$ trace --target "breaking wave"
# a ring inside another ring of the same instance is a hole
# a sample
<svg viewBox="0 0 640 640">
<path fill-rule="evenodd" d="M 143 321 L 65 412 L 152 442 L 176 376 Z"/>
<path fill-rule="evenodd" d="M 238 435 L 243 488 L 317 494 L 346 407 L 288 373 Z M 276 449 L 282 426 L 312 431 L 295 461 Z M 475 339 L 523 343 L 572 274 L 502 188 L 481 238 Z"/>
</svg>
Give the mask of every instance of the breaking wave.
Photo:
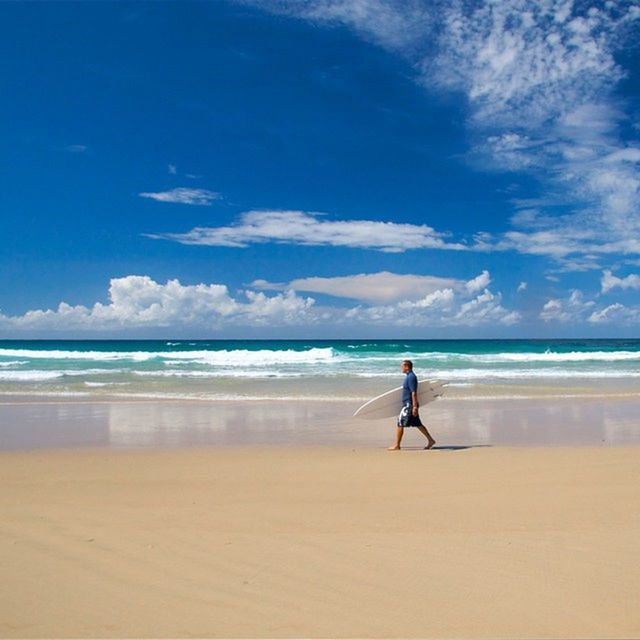
<svg viewBox="0 0 640 640">
<path fill-rule="evenodd" d="M 314 347 L 306 350 L 272 350 L 268 349 L 250 350 L 245 349 L 150 351 L 111 351 L 4 349 L 0 349 L 0 357 L 11 357 L 53 360 L 67 360 L 114 361 L 125 360 L 137 362 L 157 360 L 190 362 L 214 365 L 237 366 L 258 366 L 276 364 L 301 364 L 330 362 L 340 358 L 331 347 L 322 348 Z"/>
</svg>

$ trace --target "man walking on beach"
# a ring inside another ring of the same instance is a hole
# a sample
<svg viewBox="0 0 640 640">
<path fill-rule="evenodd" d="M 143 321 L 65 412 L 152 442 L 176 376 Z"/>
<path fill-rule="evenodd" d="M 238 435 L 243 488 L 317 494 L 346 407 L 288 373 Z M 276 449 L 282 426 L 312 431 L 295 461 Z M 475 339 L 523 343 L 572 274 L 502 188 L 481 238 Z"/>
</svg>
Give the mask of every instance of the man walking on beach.
<svg viewBox="0 0 640 640">
<path fill-rule="evenodd" d="M 404 360 L 401 364 L 401 369 L 405 375 L 402 392 L 402 408 L 397 420 L 396 441 L 395 445 L 388 448 L 389 451 L 399 450 L 405 427 L 417 427 L 428 440 L 428 444 L 424 449 L 430 449 L 435 445 L 435 440 L 421 422 L 418 412 L 419 405 L 417 396 L 418 382 L 417 377 L 413 371 L 413 364 L 411 360 Z"/>
</svg>

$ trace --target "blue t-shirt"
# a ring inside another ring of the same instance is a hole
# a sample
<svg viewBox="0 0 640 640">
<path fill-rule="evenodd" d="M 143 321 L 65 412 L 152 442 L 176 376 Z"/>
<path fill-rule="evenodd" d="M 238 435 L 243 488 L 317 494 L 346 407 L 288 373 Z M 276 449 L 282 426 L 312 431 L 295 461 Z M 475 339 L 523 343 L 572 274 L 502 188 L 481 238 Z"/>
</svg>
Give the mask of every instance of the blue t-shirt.
<svg viewBox="0 0 640 640">
<path fill-rule="evenodd" d="M 416 375 L 412 370 L 406 373 L 402 389 L 402 400 L 403 404 L 412 403 L 412 399 L 411 392 L 413 391 L 417 392 L 418 385 L 418 381 Z"/>
</svg>

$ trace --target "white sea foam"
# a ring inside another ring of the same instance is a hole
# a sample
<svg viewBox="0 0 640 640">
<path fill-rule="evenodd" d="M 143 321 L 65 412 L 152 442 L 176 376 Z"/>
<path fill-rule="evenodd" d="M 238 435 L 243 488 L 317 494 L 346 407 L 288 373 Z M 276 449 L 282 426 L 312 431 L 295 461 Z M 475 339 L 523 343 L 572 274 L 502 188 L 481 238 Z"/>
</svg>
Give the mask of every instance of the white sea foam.
<svg viewBox="0 0 640 640">
<path fill-rule="evenodd" d="M 408 354 L 397 353 L 381 354 L 353 354 L 351 359 L 360 363 L 369 362 L 396 362 L 404 356 L 411 356 L 415 363 L 420 362 L 452 362 L 456 361 L 499 364 L 536 363 L 556 363 L 587 362 L 591 361 L 602 362 L 640 361 L 640 351 L 595 351 L 549 352 L 527 352 L 517 353 L 507 352 L 476 354 L 448 352 L 431 352 Z"/>
<path fill-rule="evenodd" d="M 394 373 L 387 371 L 315 371 L 309 372 L 259 368 L 255 369 L 226 369 L 204 370 L 182 369 L 136 370 L 119 369 L 45 370 L 18 371 L 0 370 L 0 381 L 40 381 L 63 378 L 71 379 L 86 376 L 111 374 L 123 372 L 144 378 L 242 379 L 274 379 L 319 378 L 339 380 L 352 378 L 369 379 L 388 379 L 391 383 L 399 378 Z M 430 369 L 427 377 L 444 379 L 454 382 L 476 381 L 482 383 L 490 380 L 565 379 L 624 379 L 640 377 L 640 369 L 627 370 L 583 369 L 570 370 L 558 368 L 494 369 L 470 368 L 458 369 Z M 425 380 L 426 373 L 419 377 Z"/>
<path fill-rule="evenodd" d="M 609 370 L 588 370 L 582 369 L 578 370 L 552 369 L 546 368 L 513 370 L 515 369 L 481 369 L 468 368 L 464 369 L 436 370 L 432 375 L 449 380 L 467 380 L 472 379 L 482 382 L 488 379 L 502 379 L 506 380 L 519 379 L 558 379 L 563 378 L 584 379 L 615 378 L 619 379 L 640 377 L 640 370 L 623 371 Z"/>
<path fill-rule="evenodd" d="M 178 369 L 168 369 L 166 370 L 145 371 L 133 370 L 131 373 L 138 376 L 149 377 L 178 377 L 201 378 L 294 378 L 306 376 L 303 372 L 285 372 L 281 371 L 260 369 L 256 370 L 200 370 Z"/>
<path fill-rule="evenodd" d="M 64 375 L 63 372 L 57 371 L 43 371 L 39 370 L 25 371 L 8 371 L 0 371 L 0 381 L 21 381 L 28 382 L 49 380 L 51 379 L 60 378 Z"/>
<path fill-rule="evenodd" d="M 622 379 L 640 377 L 640 370 L 622 370 L 585 369 L 575 370 L 545 368 L 535 369 L 485 369 L 473 368 L 445 369 L 433 368 L 428 371 L 418 372 L 419 379 L 430 378 L 446 379 L 450 381 L 459 381 L 474 380 L 482 383 L 488 379 L 534 379 L 583 378 L 587 379 L 610 378 Z M 347 377 L 368 378 L 383 378 L 391 380 L 398 380 L 398 376 L 391 372 L 369 371 L 355 371 L 347 373 Z"/>
<path fill-rule="evenodd" d="M 531 384 L 581 380 L 588 386 L 600 380 L 630 380 L 634 385 L 640 377 L 640 351 L 620 349 L 613 351 L 559 351 L 533 352 L 537 345 L 531 345 L 528 352 L 466 353 L 445 352 L 401 353 L 411 345 L 397 343 L 397 352 L 372 351 L 360 353 L 355 346 L 264 349 L 223 349 L 201 348 L 191 351 L 182 348 L 152 351 L 86 351 L 70 349 L 51 350 L 37 349 L 0 349 L 0 383 L 4 388 L 19 384 L 21 389 L 50 387 L 54 390 L 71 389 L 83 384 L 96 397 L 105 391 L 117 390 L 141 392 L 172 388 L 179 392 L 191 389 L 208 393 L 225 390 L 224 386 L 212 381 L 228 379 L 262 380 L 261 387 L 272 381 L 269 391 L 277 395 L 279 388 L 285 386 L 294 393 L 295 381 L 287 385 L 286 380 L 303 378 L 319 382 L 324 398 L 362 388 L 366 379 L 384 381 L 393 386 L 401 382 L 397 364 L 406 355 L 416 362 L 419 378 L 440 378 L 458 385 L 486 385 L 515 383 L 522 387 Z M 185 342 L 166 342 L 167 346 L 185 345 Z M 302 393 L 310 387 L 306 383 L 299 388 Z M 358 386 L 348 387 L 352 380 Z"/>
<path fill-rule="evenodd" d="M 15 357 L 36 359 L 85 360 L 100 361 L 129 360 L 137 362 L 159 359 L 164 360 L 175 360 L 214 365 L 235 366 L 261 366 L 275 364 L 302 364 L 325 363 L 340 359 L 331 348 L 318 348 L 314 347 L 303 351 L 291 350 L 271 350 L 267 349 L 255 350 L 203 350 L 181 351 L 131 351 L 127 352 L 113 351 L 38 350 L 22 349 L 0 349 L 0 357 Z"/>
<path fill-rule="evenodd" d="M 88 387 L 93 387 L 116 386 L 120 386 L 127 385 L 127 382 L 104 382 L 88 381 L 84 381 L 84 385 Z"/>
<path fill-rule="evenodd" d="M 640 352 L 634 351 L 604 351 L 582 352 L 578 351 L 568 352 L 552 352 L 548 351 L 543 353 L 512 353 L 480 354 L 476 355 L 468 354 L 464 354 L 461 359 L 495 363 L 502 362 L 508 363 L 531 362 L 541 362 L 545 363 L 556 362 L 560 363 L 567 362 L 583 362 L 594 361 L 603 362 L 636 361 L 640 362 Z"/>
<path fill-rule="evenodd" d="M 106 374 L 111 374 L 127 372 L 129 371 L 129 369 L 123 368 L 100 368 L 78 369 L 74 369 L 71 368 L 67 369 L 59 369 L 60 372 L 67 376 L 97 375 Z"/>
<path fill-rule="evenodd" d="M 126 369 L 115 369 L 92 368 L 88 369 L 66 369 L 44 370 L 18 370 L 14 371 L 8 370 L 0 370 L 0 381 L 33 381 L 46 380 L 74 376 L 86 376 L 117 373 L 129 371 Z"/>
<path fill-rule="evenodd" d="M 82 397 L 90 399 L 94 396 L 91 391 L 63 391 L 41 390 L 20 390 L 20 396 L 39 397 Z M 0 396 L 8 396 L 12 397 L 16 395 L 16 391 L 8 391 L 0 390 Z M 0 404 L 20 404 L 20 402 L 0 402 Z"/>
<path fill-rule="evenodd" d="M 158 360 L 170 363 L 194 363 L 228 367 L 259 366 L 295 364 L 299 365 L 331 363 L 355 364 L 395 362 L 400 358 L 411 355 L 416 362 L 463 362 L 495 364 L 543 363 L 602 362 L 640 361 L 640 351 L 620 351 L 524 352 L 520 353 L 512 352 L 486 353 L 478 354 L 448 352 L 402 353 L 366 353 L 351 352 L 340 354 L 330 347 L 313 347 L 305 350 L 282 349 L 278 350 L 265 349 L 253 350 L 241 349 L 150 351 L 100 351 L 17 349 L 0 349 L 0 357 L 11 357 L 35 359 L 108 361 L 123 360 L 138 362 Z M 18 360 L 0 364 L 5 367 L 14 364 L 28 364 L 28 360 Z M 173 346 L 181 343 L 165 343 Z"/>
</svg>

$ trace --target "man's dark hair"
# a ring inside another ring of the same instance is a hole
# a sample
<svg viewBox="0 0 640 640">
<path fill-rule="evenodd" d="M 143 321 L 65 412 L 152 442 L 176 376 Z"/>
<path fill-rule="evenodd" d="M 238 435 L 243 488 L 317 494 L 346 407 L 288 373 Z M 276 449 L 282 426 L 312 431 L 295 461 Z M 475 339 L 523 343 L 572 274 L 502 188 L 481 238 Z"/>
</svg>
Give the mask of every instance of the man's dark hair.
<svg viewBox="0 0 640 640">
<path fill-rule="evenodd" d="M 408 360 L 403 360 L 403 364 L 406 364 L 409 368 L 411 370 L 413 369 L 413 365 L 412 361 L 407 359 Z"/>
</svg>

